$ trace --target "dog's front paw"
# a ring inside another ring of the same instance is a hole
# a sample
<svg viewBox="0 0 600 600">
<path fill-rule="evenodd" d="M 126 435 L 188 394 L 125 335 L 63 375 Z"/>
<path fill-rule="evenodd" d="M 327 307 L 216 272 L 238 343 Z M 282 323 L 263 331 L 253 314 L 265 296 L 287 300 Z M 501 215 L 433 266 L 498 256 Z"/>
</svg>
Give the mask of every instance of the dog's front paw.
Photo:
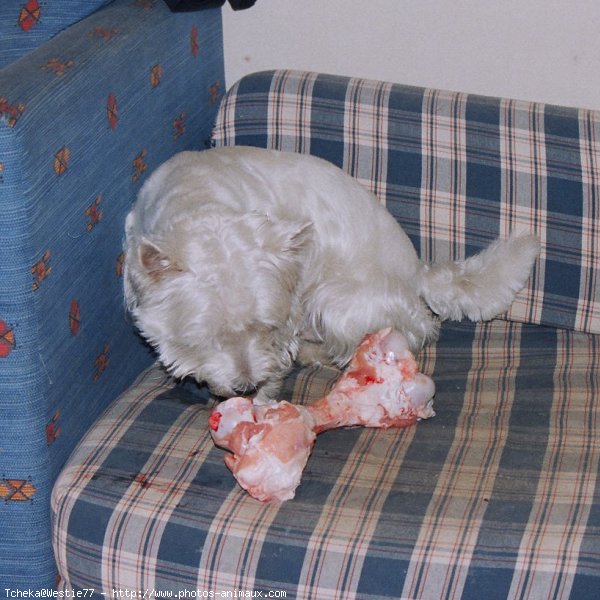
<svg viewBox="0 0 600 600">
<path fill-rule="evenodd" d="M 281 386 L 281 379 L 277 379 L 268 381 L 260 386 L 256 394 L 253 399 L 253 405 L 264 405 L 275 404 L 278 402 L 279 398 L 278 398 Z"/>
<path fill-rule="evenodd" d="M 295 361 L 302 366 L 321 365 L 326 365 L 331 364 L 331 359 L 327 353 L 323 342 L 311 341 L 301 338 L 298 354 Z"/>
</svg>

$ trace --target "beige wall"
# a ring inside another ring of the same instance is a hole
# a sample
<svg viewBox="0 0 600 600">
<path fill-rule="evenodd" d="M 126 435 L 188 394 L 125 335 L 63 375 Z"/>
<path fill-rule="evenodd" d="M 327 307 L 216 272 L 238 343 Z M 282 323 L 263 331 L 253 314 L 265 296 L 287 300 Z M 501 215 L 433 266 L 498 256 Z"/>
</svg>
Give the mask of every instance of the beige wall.
<svg viewBox="0 0 600 600">
<path fill-rule="evenodd" d="M 227 6 L 224 11 L 226 75 L 229 85 L 248 72 L 273 68 L 295 68 L 380 79 L 403 83 L 600 109 L 600 0 L 258 0 L 251 10 L 235 12 Z"/>
</svg>

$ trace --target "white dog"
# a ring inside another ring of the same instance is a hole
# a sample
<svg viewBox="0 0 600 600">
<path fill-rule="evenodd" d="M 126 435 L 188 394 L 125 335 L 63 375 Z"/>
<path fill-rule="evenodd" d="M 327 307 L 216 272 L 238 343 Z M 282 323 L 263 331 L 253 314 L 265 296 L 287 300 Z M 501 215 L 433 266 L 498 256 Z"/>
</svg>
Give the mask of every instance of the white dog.
<svg viewBox="0 0 600 600">
<path fill-rule="evenodd" d="M 437 336 L 440 319 L 487 320 L 508 309 L 516 293 L 524 286 L 539 250 L 538 240 L 527 235 L 494 242 L 489 248 L 464 261 L 430 265 L 420 261 L 408 237 L 375 196 L 333 164 L 311 156 L 244 147 L 233 147 L 197 152 L 182 152 L 164 163 L 146 181 L 126 222 L 125 294 L 127 305 L 143 335 L 156 347 L 161 361 L 176 377 L 191 376 L 208 384 L 215 395 L 230 396 L 258 390 L 257 402 L 272 398 L 295 360 L 345 365 L 365 334 L 391 325 L 405 334 L 414 352 Z"/>
</svg>

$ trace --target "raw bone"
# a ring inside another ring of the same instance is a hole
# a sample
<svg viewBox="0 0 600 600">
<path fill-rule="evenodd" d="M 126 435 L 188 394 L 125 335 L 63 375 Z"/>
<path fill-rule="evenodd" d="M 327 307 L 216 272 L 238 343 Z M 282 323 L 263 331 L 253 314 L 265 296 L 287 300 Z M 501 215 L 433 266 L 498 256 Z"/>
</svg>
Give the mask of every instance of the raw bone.
<svg viewBox="0 0 600 600">
<path fill-rule="evenodd" d="M 349 366 L 328 395 L 309 405 L 294 405 L 284 401 L 269 405 L 254 405 L 250 398 L 236 397 L 223 402 L 211 412 L 209 424 L 215 444 L 231 452 L 225 456 L 225 462 L 241 486 L 256 499 L 263 501 L 283 501 L 293 498 L 317 434 L 333 428 L 357 425 L 381 428 L 410 426 L 420 419 L 434 416 L 431 402 L 436 389 L 431 379 L 418 371 L 415 359 L 408 349 L 408 343 L 401 334 L 389 328 L 367 336 L 358 348 Z"/>
</svg>

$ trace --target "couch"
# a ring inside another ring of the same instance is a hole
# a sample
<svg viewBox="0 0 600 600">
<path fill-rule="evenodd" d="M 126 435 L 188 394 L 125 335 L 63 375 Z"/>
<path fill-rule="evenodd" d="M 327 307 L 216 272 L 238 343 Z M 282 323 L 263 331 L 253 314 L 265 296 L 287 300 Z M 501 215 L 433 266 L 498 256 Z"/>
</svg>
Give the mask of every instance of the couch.
<svg viewBox="0 0 600 600">
<path fill-rule="evenodd" d="M 234 85 L 221 102 L 212 136 L 213 146 L 241 144 L 314 154 L 336 163 L 373 191 L 405 228 L 423 259 L 430 261 L 463 258 L 513 230 L 536 232 L 543 248 L 528 284 L 507 313 L 487 323 L 445 322 L 438 342 L 420 352 L 419 367 L 436 381 L 435 417 L 407 429 L 382 431 L 356 428 L 326 432 L 319 437 L 294 499 L 283 504 L 257 502 L 238 487 L 208 435 L 207 418 L 216 400 L 193 381 L 173 382 L 157 364 L 144 371 L 84 436 L 59 477 L 52 495 L 53 539 L 62 589 L 135 594 L 170 592 L 181 597 L 208 597 L 367 598 L 568 598 L 595 598 L 600 580 L 600 172 L 600 114 L 590 111 L 306 72 L 278 71 L 251 74 Z M 330 367 L 297 368 L 285 382 L 281 398 L 302 403 L 321 397 L 340 374 Z"/>
<path fill-rule="evenodd" d="M 66 403 L 49 428 L 55 442 L 39 441 L 46 455 L 79 436 L 79 443 L 58 475 L 51 497 L 51 536 L 57 567 L 57 593 L 92 597 L 174 597 L 399 598 L 594 598 L 600 579 L 600 482 L 599 476 L 600 328 L 599 114 L 589 111 L 305 72 L 279 71 L 251 74 L 234 85 L 221 101 L 211 138 L 212 146 L 240 144 L 315 154 L 339 165 L 372 190 L 405 228 L 424 260 L 460 259 L 513 230 L 537 232 L 543 249 L 529 283 L 506 314 L 488 323 L 444 323 L 439 341 L 419 353 L 419 366 L 436 381 L 435 417 L 404 430 L 343 429 L 320 435 L 294 499 L 282 504 L 262 504 L 239 489 L 208 433 L 208 414 L 217 401 L 193 381 L 173 381 L 159 365 L 134 364 L 134 347 L 120 348 L 133 335 L 119 308 L 101 302 L 121 302 L 117 283 L 100 294 L 83 273 L 74 278 L 90 295 L 90 314 L 115 317 L 119 330 L 84 382 L 119 389 L 125 382 L 110 383 L 126 369 L 139 373 L 134 383 L 108 405 L 109 393 L 84 398 L 65 388 L 54 404 Z M 281 398 L 301 403 L 323 396 L 340 374 L 334 368 L 297 368 L 284 383 Z M 42 365 L 68 345 L 48 335 L 57 324 L 49 322 L 45 331 L 31 333 L 47 352 Z M 120 253 L 121 223 L 103 221 L 108 256 Z M 58 268 L 49 273 L 22 303 L 37 299 Z M 21 420 L 44 421 L 34 413 L 33 400 L 20 408 Z M 41 508 L 41 495 L 20 503 L 5 502 L 4 507 Z M 38 479 L 23 473 L 24 491 Z M 53 382 L 69 376 L 57 366 Z M 11 326 L 16 341 L 24 328 Z M 137 188 L 129 182 L 128 201 Z M 73 244 L 72 260 L 82 252 Z M 67 304 L 75 294 L 61 294 Z M 15 361 L 16 343 L 8 356 Z M 77 352 L 70 360 L 81 366 Z"/>
<path fill-rule="evenodd" d="M 221 18 L 219 9 L 173 15 L 162 0 L 55 0 L 49 1 L 2 0 L 0 12 L 0 599 L 20 592 L 54 589 L 58 575 L 51 544 L 50 489 L 75 445 L 100 414 L 155 358 L 134 332 L 123 308 L 121 267 L 124 218 L 148 172 L 179 150 L 206 147 L 224 85 Z"/>
</svg>

